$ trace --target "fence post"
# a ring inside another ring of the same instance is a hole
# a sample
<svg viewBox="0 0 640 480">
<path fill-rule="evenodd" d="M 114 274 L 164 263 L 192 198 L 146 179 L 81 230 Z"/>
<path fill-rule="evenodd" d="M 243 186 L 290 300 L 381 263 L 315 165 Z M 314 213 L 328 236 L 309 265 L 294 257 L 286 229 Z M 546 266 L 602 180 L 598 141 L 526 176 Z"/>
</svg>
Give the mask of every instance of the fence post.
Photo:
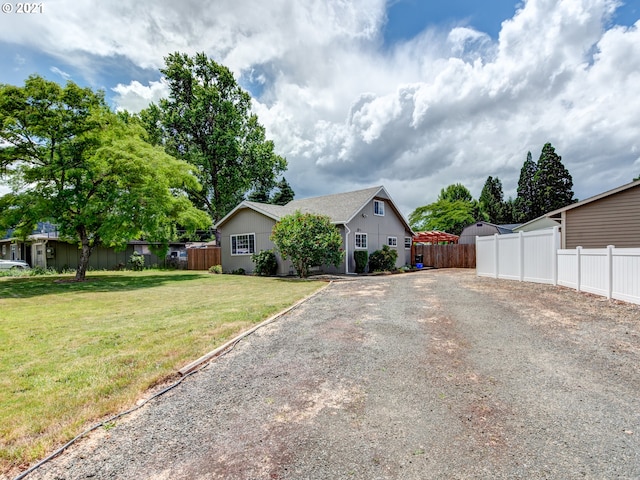
<svg viewBox="0 0 640 480">
<path fill-rule="evenodd" d="M 494 264 L 495 278 L 498 279 L 499 277 L 499 257 L 498 259 L 499 251 L 499 246 L 498 233 L 494 234 Z"/>
<path fill-rule="evenodd" d="M 613 282 L 613 251 L 614 245 L 607 245 L 607 275 L 606 279 L 607 293 L 607 298 L 610 299 L 612 298 Z"/>
<path fill-rule="evenodd" d="M 583 247 L 581 246 L 577 246 L 576 249 L 577 272 L 576 281 L 576 289 L 579 293 L 581 290 L 581 251 Z"/>
<path fill-rule="evenodd" d="M 519 234 L 519 280 L 520 282 L 524 281 L 524 272 L 525 264 L 524 257 L 525 253 L 524 244 L 524 235 L 522 231 L 520 231 Z"/>
<path fill-rule="evenodd" d="M 552 244 L 552 275 L 553 285 L 557 287 L 558 281 L 558 250 L 560 247 L 560 241 L 559 226 L 553 227 Z"/>
</svg>

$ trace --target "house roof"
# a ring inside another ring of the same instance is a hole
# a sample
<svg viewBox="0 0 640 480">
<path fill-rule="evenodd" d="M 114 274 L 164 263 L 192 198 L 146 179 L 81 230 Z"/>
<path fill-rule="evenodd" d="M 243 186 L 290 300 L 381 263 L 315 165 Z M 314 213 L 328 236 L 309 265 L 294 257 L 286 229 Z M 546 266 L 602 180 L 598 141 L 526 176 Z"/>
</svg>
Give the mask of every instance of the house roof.
<svg viewBox="0 0 640 480">
<path fill-rule="evenodd" d="M 382 185 L 355 191 L 308 198 L 304 199 L 294 200 L 283 206 L 246 201 L 242 202 L 238 205 L 215 225 L 216 229 L 220 227 L 237 212 L 242 209 L 248 208 L 260 213 L 277 221 L 284 216 L 296 212 L 321 214 L 328 216 L 333 224 L 348 224 L 367 203 L 384 192 L 384 201 L 389 202 L 392 208 L 404 224 L 406 229 L 411 231 L 410 227 Z"/>
<path fill-rule="evenodd" d="M 520 224 L 511 224 L 499 225 L 484 221 L 477 221 L 464 227 L 461 236 L 463 236 L 465 230 L 469 228 L 480 224 L 488 226 L 495 227 L 497 231 L 501 234 L 507 234 L 512 233 L 514 228 L 515 228 Z M 468 235 L 470 234 L 465 234 Z"/>
<path fill-rule="evenodd" d="M 640 180 L 637 180 L 610 190 L 596 195 L 588 198 L 584 200 L 571 204 L 559 209 L 546 213 L 545 216 L 549 217 L 553 217 L 558 215 L 565 211 L 580 207 L 584 205 L 601 199 L 621 192 L 627 190 L 631 188 L 640 187 Z"/>
<path fill-rule="evenodd" d="M 459 236 L 439 231 L 424 231 L 420 232 L 416 232 L 413 237 L 413 241 L 419 243 L 431 243 L 448 242 L 452 242 L 457 243 L 459 239 Z"/>
</svg>

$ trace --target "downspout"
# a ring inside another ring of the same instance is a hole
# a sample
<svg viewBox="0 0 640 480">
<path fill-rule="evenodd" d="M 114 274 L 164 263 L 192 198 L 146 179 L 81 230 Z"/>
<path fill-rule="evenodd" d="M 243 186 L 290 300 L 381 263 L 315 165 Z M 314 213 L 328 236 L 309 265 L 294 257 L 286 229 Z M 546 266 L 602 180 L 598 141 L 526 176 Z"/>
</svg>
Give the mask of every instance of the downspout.
<svg viewBox="0 0 640 480">
<path fill-rule="evenodd" d="M 346 223 L 344 225 L 346 233 L 345 236 L 345 274 L 348 275 L 349 273 L 348 265 L 349 259 L 349 251 L 348 244 L 349 246 L 349 241 L 348 239 L 351 232 Z"/>
</svg>

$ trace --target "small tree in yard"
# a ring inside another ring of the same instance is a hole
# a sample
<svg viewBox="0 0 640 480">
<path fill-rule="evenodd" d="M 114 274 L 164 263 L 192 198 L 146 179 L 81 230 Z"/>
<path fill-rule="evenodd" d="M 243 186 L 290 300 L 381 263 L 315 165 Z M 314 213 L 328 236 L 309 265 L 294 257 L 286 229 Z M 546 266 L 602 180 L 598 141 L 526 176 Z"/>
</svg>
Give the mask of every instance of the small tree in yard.
<svg viewBox="0 0 640 480">
<path fill-rule="evenodd" d="M 333 265 L 337 267 L 343 259 L 342 239 L 338 229 L 332 224 L 329 217 L 297 211 L 295 213 L 284 217 L 273 227 L 271 238 L 284 260 L 290 258 L 299 277 L 307 277 L 311 266 L 323 265 Z"/>
<path fill-rule="evenodd" d="M 390 248 L 386 245 L 383 245 L 382 249 L 373 252 L 369 258 L 369 269 L 371 272 L 380 271 L 390 271 L 394 270 L 398 254 L 396 250 Z"/>
</svg>

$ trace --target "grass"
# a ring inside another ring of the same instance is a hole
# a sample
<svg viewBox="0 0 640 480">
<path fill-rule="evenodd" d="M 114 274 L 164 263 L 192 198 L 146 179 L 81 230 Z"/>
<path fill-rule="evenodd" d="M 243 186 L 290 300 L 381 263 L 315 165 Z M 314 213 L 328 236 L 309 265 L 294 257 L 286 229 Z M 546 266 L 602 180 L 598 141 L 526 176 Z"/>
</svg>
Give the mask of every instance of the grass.
<svg viewBox="0 0 640 480">
<path fill-rule="evenodd" d="M 61 283 L 72 276 L 0 278 L 0 435 L 0 472 L 4 473 L 42 457 L 92 424 L 135 403 L 147 389 L 171 377 L 182 366 L 319 288 L 320 283 L 248 276 L 217 275 L 188 271 L 147 271 L 143 272 L 92 272 L 85 283 Z"/>
</svg>

